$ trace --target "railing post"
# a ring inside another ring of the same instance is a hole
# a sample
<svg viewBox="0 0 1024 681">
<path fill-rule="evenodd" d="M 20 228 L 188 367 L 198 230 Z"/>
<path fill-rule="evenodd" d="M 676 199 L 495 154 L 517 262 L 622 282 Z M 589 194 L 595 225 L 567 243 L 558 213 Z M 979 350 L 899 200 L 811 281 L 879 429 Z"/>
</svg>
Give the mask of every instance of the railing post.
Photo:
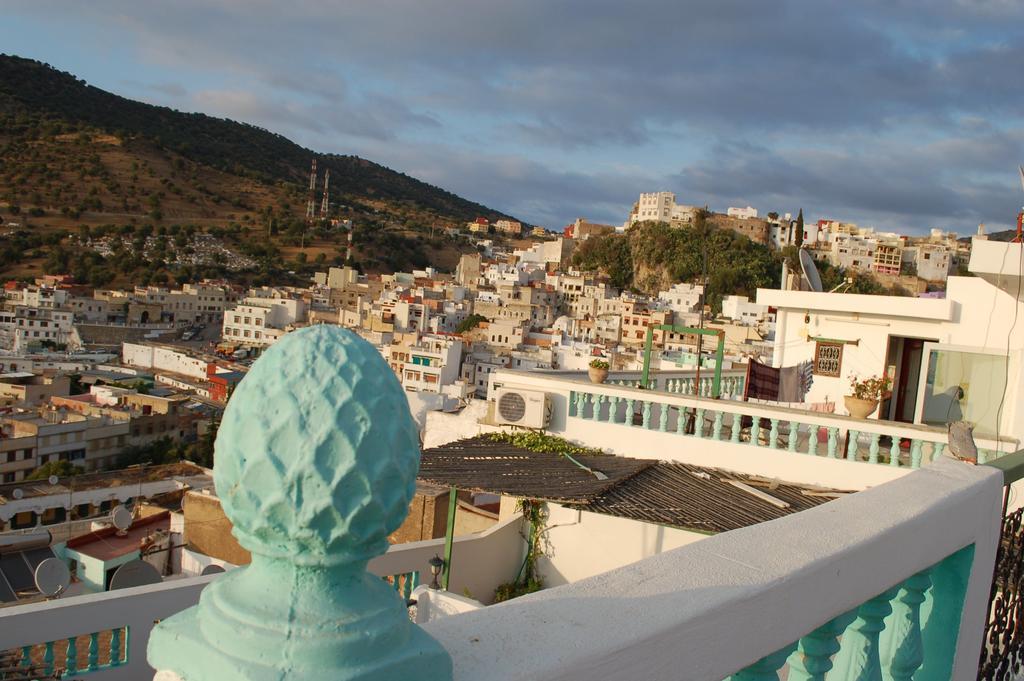
<svg viewBox="0 0 1024 681">
<path fill-rule="evenodd" d="M 668 416 L 668 405 L 664 403 L 659 403 L 659 432 L 667 432 Z"/>
<path fill-rule="evenodd" d="M 695 410 L 694 431 L 694 436 L 699 439 L 703 437 L 703 423 L 705 410 L 700 408 Z"/>
<path fill-rule="evenodd" d="M 611 396 L 610 401 L 607 422 L 612 423 L 617 423 L 617 415 L 618 405 L 621 398 L 617 396 Z"/>
<path fill-rule="evenodd" d="M 892 436 L 892 441 L 890 449 L 890 460 L 889 465 L 895 467 L 899 467 L 900 463 L 899 459 L 900 457 L 900 438 L 897 436 Z"/>
<path fill-rule="evenodd" d="M 809 430 L 808 445 L 807 454 L 811 456 L 817 456 L 817 449 L 819 442 L 819 438 L 821 430 L 821 427 L 816 425 L 810 425 Z"/>
<path fill-rule="evenodd" d="M 847 438 L 847 460 L 851 461 L 855 461 L 858 459 L 859 445 L 858 440 L 860 432 L 851 429 L 848 431 Z"/>
<path fill-rule="evenodd" d="M 779 419 L 771 417 L 770 422 L 769 441 L 768 445 L 770 449 L 778 449 L 779 422 Z"/>
<path fill-rule="evenodd" d="M 789 421 L 789 432 L 787 446 L 788 451 L 791 453 L 797 452 L 797 442 L 799 435 L 800 424 L 794 421 Z"/>
<path fill-rule="evenodd" d="M 599 421 L 600 410 L 601 404 L 603 400 L 603 395 L 597 394 L 591 395 L 592 405 L 592 411 L 590 420 L 595 421 Z"/>
<path fill-rule="evenodd" d="M 742 418 L 741 414 L 734 412 L 732 415 L 730 442 L 737 444 L 740 442 L 740 433 L 742 426 Z"/>
<path fill-rule="evenodd" d="M 721 441 L 721 433 L 723 426 L 723 420 L 724 416 L 723 411 L 720 409 L 715 412 L 714 423 L 713 421 L 712 439 L 715 441 Z"/>
<path fill-rule="evenodd" d="M 52 674 L 54 670 L 54 642 L 50 641 L 46 642 L 42 660 L 45 673 Z"/>
<path fill-rule="evenodd" d="M 225 411 L 217 437 L 214 480 L 225 513 L 240 544 L 252 554 L 252 563 L 223 575 L 203 589 L 199 604 L 161 621 L 151 632 L 148 648 L 149 665 L 191 681 L 245 681 L 286 678 L 295 681 L 343 678 L 349 681 L 449 681 L 452 676 L 451 660 L 440 644 L 411 622 L 403 598 L 383 580 L 367 577 L 367 562 L 388 550 L 388 537 L 403 523 L 415 490 L 419 458 L 418 432 L 400 383 L 374 347 L 352 332 L 335 326 L 317 325 L 289 333 L 264 352 L 235 391 Z"/>
<path fill-rule="evenodd" d="M 916 469 L 920 468 L 922 457 L 922 450 L 923 444 L 922 440 L 916 438 L 912 440 L 910 453 L 911 463 L 911 468 Z"/>
<path fill-rule="evenodd" d="M 98 667 L 99 661 L 99 632 L 93 632 L 90 636 L 90 640 L 88 650 L 88 670 L 92 671 Z"/>
<path fill-rule="evenodd" d="M 68 674 L 72 674 L 77 673 L 78 669 L 77 662 L 77 636 L 70 636 L 67 640 L 65 663 L 66 670 Z"/>
<path fill-rule="evenodd" d="M 830 427 L 826 429 L 828 433 L 827 450 L 827 457 L 833 459 L 837 458 L 838 442 L 838 427 Z"/>
<path fill-rule="evenodd" d="M 924 661 L 924 655 L 920 613 L 921 605 L 925 600 L 925 593 L 932 585 L 927 569 L 907 579 L 900 588 L 897 596 L 892 602 L 892 613 L 883 633 L 882 644 L 882 661 L 886 678 L 895 681 L 912 681 L 913 677 Z"/>
<path fill-rule="evenodd" d="M 121 628 L 116 628 L 111 631 L 110 648 L 109 652 L 110 658 L 110 666 L 119 666 L 123 661 L 121 655 Z"/>
<path fill-rule="evenodd" d="M 789 659 L 790 670 L 787 681 L 825 681 L 826 675 L 833 667 L 832 658 L 840 649 L 838 637 L 856 617 L 856 613 L 847 613 L 832 620 L 800 639 L 797 651 Z"/>
<path fill-rule="evenodd" d="M 884 620 L 891 612 L 890 602 L 898 590 L 891 589 L 869 600 L 858 608 L 856 620 L 847 627 L 842 637 L 841 647 L 834 661 L 834 671 L 836 678 L 871 681 L 882 679 L 879 645 L 879 636 L 884 627 Z"/>
<path fill-rule="evenodd" d="M 869 463 L 877 464 L 879 460 L 879 455 L 880 433 L 870 433 L 869 458 Z"/>
<path fill-rule="evenodd" d="M 650 400 L 645 400 L 643 404 L 642 413 L 642 427 L 645 429 L 649 429 L 650 427 L 652 404 Z"/>
</svg>

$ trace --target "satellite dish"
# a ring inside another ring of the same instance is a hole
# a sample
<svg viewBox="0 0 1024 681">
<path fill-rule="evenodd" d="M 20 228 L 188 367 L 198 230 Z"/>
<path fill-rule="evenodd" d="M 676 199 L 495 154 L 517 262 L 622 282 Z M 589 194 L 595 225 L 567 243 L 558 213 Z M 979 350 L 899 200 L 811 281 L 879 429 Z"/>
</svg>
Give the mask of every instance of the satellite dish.
<svg viewBox="0 0 1024 681">
<path fill-rule="evenodd" d="M 142 560 L 136 559 L 121 565 L 115 572 L 110 583 L 109 590 L 115 590 L 160 583 L 162 579 L 157 569 L 152 565 Z"/>
<path fill-rule="evenodd" d="M 59 477 L 55 475 L 52 475 L 48 477 L 48 483 L 51 485 L 57 485 L 59 482 Z"/>
<path fill-rule="evenodd" d="M 119 534 L 123 534 L 126 530 L 130 528 L 132 524 L 132 513 L 122 506 L 118 506 L 113 511 L 111 515 L 111 521 L 114 527 L 118 530 Z"/>
<path fill-rule="evenodd" d="M 201 576 L 223 573 L 226 571 L 222 566 L 212 564 L 205 567 L 201 572 Z"/>
<path fill-rule="evenodd" d="M 13 490 L 12 495 L 15 500 L 19 500 L 23 498 L 24 497 L 24 493 L 22 489 L 18 488 L 18 489 Z"/>
<path fill-rule="evenodd" d="M 818 292 L 822 292 L 823 288 L 819 273 L 813 259 L 806 249 L 800 249 L 799 254 L 800 264 L 804 279 L 811 291 Z"/>
<path fill-rule="evenodd" d="M 66 564 L 61 560 L 51 556 L 39 563 L 34 572 L 34 579 L 37 589 L 48 598 L 57 597 L 65 591 L 70 583 L 70 572 Z"/>
</svg>

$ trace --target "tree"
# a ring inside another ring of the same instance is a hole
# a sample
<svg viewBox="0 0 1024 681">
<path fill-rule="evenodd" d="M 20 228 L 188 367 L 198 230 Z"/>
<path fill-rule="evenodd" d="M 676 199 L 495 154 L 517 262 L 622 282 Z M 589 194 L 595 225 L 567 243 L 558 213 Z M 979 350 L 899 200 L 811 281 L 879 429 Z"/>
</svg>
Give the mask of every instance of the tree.
<svg viewBox="0 0 1024 681">
<path fill-rule="evenodd" d="M 48 479 L 51 475 L 55 475 L 59 477 L 71 477 L 76 476 L 84 472 L 83 469 L 76 466 L 69 461 L 65 460 L 49 461 L 31 472 L 26 478 L 28 480 L 41 480 Z"/>
<path fill-rule="evenodd" d="M 801 206 L 796 221 L 796 244 L 799 248 L 803 244 L 804 226 L 804 219 Z"/>
<path fill-rule="evenodd" d="M 465 318 L 456 328 L 456 333 L 464 333 L 472 329 L 477 327 L 480 323 L 489 321 L 485 316 L 474 313 Z"/>
</svg>

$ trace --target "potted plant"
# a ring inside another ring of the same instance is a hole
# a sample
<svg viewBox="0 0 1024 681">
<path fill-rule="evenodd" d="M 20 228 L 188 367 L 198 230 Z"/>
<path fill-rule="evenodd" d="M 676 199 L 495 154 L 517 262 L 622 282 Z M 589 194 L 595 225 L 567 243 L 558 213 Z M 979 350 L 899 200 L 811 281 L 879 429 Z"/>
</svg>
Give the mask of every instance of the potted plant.
<svg viewBox="0 0 1024 681">
<path fill-rule="evenodd" d="M 891 380 L 887 376 L 875 377 L 859 380 L 854 374 L 850 380 L 850 394 L 844 396 L 844 403 L 849 414 L 854 417 L 864 419 L 871 415 L 877 408 L 880 400 L 890 392 Z"/>
<path fill-rule="evenodd" d="M 588 372 L 589 378 L 591 382 L 597 384 L 604 383 L 608 376 L 610 365 L 607 361 L 598 358 L 590 361 Z"/>
</svg>

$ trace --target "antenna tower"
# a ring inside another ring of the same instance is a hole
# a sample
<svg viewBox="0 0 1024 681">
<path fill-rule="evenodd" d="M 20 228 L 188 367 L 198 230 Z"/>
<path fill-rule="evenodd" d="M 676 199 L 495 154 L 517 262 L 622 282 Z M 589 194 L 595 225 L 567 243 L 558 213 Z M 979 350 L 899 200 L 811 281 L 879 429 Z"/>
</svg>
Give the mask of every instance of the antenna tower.
<svg viewBox="0 0 1024 681">
<path fill-rule="evenodd" d="M 306 213 L 306 218 L 307 222 L 311 222 L 315 216 L 315 194 L 317 171 L 317 167 L 316 158 L 312 159 L 308 197 Z"/>
<path fill-rule="evenodd" d="M 320 211 L 320 217 L 323 219 L 327 217 L 329 210 L 329 181 L 330 171 L 329 168 L 325 170 L 325 175 L 322 200 Z"/>
</svg>

